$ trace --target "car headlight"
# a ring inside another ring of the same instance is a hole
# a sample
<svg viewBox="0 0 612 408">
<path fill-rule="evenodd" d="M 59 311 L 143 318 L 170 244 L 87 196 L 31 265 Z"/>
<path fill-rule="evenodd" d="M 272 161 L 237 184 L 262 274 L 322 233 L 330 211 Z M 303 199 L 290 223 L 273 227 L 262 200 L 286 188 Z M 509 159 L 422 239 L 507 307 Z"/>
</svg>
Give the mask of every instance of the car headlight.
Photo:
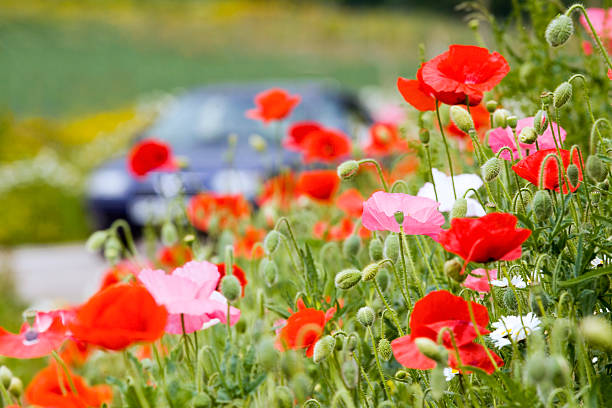
<svg viewBox="0 0 612 408">
<path fill-rule="evenodd" d="M 105 199 L 122 197 L 127 193 L 130 185 L 130 179 L 126 172 L 118 169 L 105 169 L 94 172 L 89 181 L 88 190 L 89 196 L 93 198 L 101 198 Z"/>
<path fill-rule="evenodd" d="M 225 194 L 241 194 L 248 199 L 253 199 L 257 194 L 260 184 L 260 178 L 258 173 L 241 170 L 229 169 L 216 172 L 211 181 L 211 187 L 214 192 Z"/>
</svg>

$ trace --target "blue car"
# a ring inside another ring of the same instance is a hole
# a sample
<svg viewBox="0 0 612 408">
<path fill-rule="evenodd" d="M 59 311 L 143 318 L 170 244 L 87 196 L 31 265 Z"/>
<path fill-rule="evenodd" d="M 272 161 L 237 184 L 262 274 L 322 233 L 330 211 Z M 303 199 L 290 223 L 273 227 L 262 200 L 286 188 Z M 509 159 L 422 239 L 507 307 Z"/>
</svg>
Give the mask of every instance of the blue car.
<svg viewBox="0 0 612 408">
<path fill-rule="evenodd" d="M 244 112 L 254 107 L 255 94 L 278 85 L 264 84 L 234 84 L 209 86 L 190 91 L 175 98 L 158 118 L 138 139 L 153 138 L 165 141 L 171 145 L 175 156 L 186 159 L 187 167 L 176 173 L 153 173 L 142 181 L 133 179 L 127 170 L 125 157 L 106 163 L 93 173 L 88 185 L 87 202 L 97 227 L 106 229 L 115 219 L 123 218 L 136 227 L 152 222 L 156 223 L 165 218 L 168 210 L 167 198 L 177 194 L 180 189 L 186 198 L 201 191 L 212 191 L 220 193 L 241 193 L 249 200 L 254 200 L 264 180 L 277 173 L 281 167 L 298 168 L 300 161 L 299 156 L 280 147 L 280 141 L 291 123 L 304 120 L 316 121 L 327 127 L 335 128 L 352 135 L 360 126 L 370 122 L 369 114 L 355 95 L 323 83 L 300 83 L 279 86 L 292 94 L 299 94 L 302 99 L 286 121 L 267 125 L 246 117 Z M 267 147 L 261 151 L 262 143 Z"/>
</svg>

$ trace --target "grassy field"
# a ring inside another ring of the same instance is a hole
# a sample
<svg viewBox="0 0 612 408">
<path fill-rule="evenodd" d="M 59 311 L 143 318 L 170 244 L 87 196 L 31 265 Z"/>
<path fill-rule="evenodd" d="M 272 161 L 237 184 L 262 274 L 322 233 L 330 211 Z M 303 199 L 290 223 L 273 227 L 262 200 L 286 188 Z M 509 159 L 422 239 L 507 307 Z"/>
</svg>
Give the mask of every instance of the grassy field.
<svg viewBox="0 0 612 408">
<path fill-rule="evenodd" d="M 121 107 L 157 91 L 172 91 L 212 82 L 296 78 L 333 78 L 350 87 L 359 87 L 371 84 L 392 86 L 398 74 L 412 75 L 419 61 L 418 44 L 422 42 L 434 53 L 442 49 L 451 38 L 457 42 L 469 42 L 473 38 L 460 19 L 433 15 L 422 12 L 360 11 L 294 3 L 238 1 L 176 2 L 157 1 L 149 2 L 50 2 L 32 1 L 0 1 L 0 105 L 22 116 L 39 115 L 62 117 Z"/>
</svg>

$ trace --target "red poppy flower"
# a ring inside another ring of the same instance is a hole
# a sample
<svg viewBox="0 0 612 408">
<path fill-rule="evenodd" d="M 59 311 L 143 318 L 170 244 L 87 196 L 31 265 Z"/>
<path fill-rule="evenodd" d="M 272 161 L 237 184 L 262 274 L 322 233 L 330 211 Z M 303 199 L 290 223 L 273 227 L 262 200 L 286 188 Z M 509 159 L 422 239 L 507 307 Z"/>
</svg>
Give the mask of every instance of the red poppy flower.
<svg viewBox="0 0 612 408">
<path fill-rule="evenodd" d="M 242 291 L 242 298 L 245 294 L 245 288 L 248 282 L 244 270 L 237 265 L 233 263 L 232 273 L 238 280 L 240 283 Z M 219 282 L 217 286 L 217 290 L 220 291 L 220 285 L 222 278 L 226 275 L 225 268 L 225 263 L 217 264 L 218 270 L 220 275 Z"/>
<path fill-rule="evenodd" d="M 174 269 L 181 266 L 190 261 L 193 260 L 193 251 L 189 246 L 181 244 L 174 244 L 176 245 L 162 247 L 157 253 L 157 257 L 159 264 L 163 267 L 167 269 Z"/>
<path fill-rule="evenodd" d="M 24 359 L 39 358 L 48 355 L 54 350 L 58 350 L 61 346 L 68 338 L 66 323 L 67 314 L 59 311 L 44 313 L 38 312 L 31 327 L 27 322 L 23 324 L 19 333 L 15 334 L 11 333 L 0 327 L 0 355 L 13 358 Z"/>
<path fill-rule="evenodd" d="M 490 374 L 494 371 L 495 367 L 488 356 L 485 347 L 474 342 L 477 336 L 470 314 L 467 301 L 444 290 L 431 292 L 415 303 L 413 311 L 410 317 L 410 334 L 393 340 L 391 344 L 394 355 L 400 364 L 408 368 L 424 370 L 435 368 L 436 362 L 422 355 L 414 342 L 415 339 L 425 337 L 437 342 L 438 333 L 445 327 L 451 329 L 462 365 L 478 367 Z M 490 333 L 486 328 L 489 321 L 487 309 L 483 306 L 474 302 L 469 302 L 480 334 Z M 448 365 L 453 368 L 458 368 L 457 354 L 452 344 L 450 333 L 446 332 L 443 336 L 443 345 L 449 352 Z M 489 350 L 498 367 L 504 364 L 500 357 L 492 351 Z"/>
<path fill-rule="evenodd" d="M 490 128 L 490 115 L 486 108 L 481 104 L 474 106 L 470 107 L 470 113 L 473 120 L 475 129 L 478 135 L 482 137 L 484 134 L 484 132 Z M 457 127 L 451 120 L 445 128 L 445 133 L 455 137 L 463 139 L 468 138 L 468 135 Z M 466 105 L 459 105 L 465 108 L 466 108 Z"/>
<path fill-rule="evenodd" d="M 275 346 L 282 351 L 290 349 L 307 349 L 306 354 L 309 358 L 313 356 L 314 346 L 323 333 L 326 321 L 326 313 L 322 311 L 311 308 L 301 308 L 298 312 L 294 313 L 288 318 L 285 326 L 281 329 Z"/>
<path fill-rule="evenodd" d="M 422 79 L 422 72 L 423 66 L 422 64 L 417 73 L 417 79 L 413 80 L 399 77 L 397 81 L 397 86 L 400 93 L 405 100 L 407 102 L 419 111 L 435 111 L 435 98 L 432 89 L 425 84 Z"/>
<path fill-rule="evenodd" d="M 78 394 L 73 393 L 66 375 L 64 371 L 58 366 L 54 364 L 43 369 L 37 373 L 28 386 L 25 391 L 25 398 L 30 405 L 46 407 L 79 408 L 98 407 L 105 403 L 111 403 L 112 399 L 112 391 L 111 387 L 106 385 L 88 386 L 83 378 L 71 373 L 70 376 Z M 62 382 L 60 387 L 60 378 Z M 63 394 L 62 387 L 65 392 Z"/>
<path fill-rule="evenodd" d="M 132 175 L 137 178 L 142 178 L 152 171 L 157 170 L 175 171 L 178 167 L 176 161 L 172 155 L 171 149 L 169 145 L 161 141 L 153 139 L 145 139 L 134 145 L 128 155 L 128 168 Z"/>
<path fill-rule="evenodd" d="M 295 196 L 296 183 L 297 183 L 295 175 L 293 172 L 285 172 L 277 176 L 266 181 L 262 189 L 262 191 L 257 200 L 258 205 L 262 206 L 269 203 L 276 205 L 283 210 L 287 210 L 290 206 Z"/>
<path fill-rule="evenodd" d="M 91 352 L 96 348 L 88 344 L 70 339 L 65 343 L 60 356 L 65 363 L 71 367 L 83 365 L 87 360 Z"/>
<path fill-rule="evenodd" d="M 351 142 L 349 138 L 341 132 L 328 129 L 320 129 L 309 133 L 302 143 L 302 151 L 305 163 L 318 162 L 332 163 L 350 154 L 351 150 Z"/>
<path fill-rule="evenodd" d="M 336 200 L 336 205 L 348 215 L 357 218 L 361 217 L 363 209 L 364 198 L 358 190 L 353 188 L 347 190 L 340 194 Z"/>
<path fill-rule="evenodd" d="M 521 245 L 531 234 L 530 229 L 516 228 L 517 220 L 516 216 L 506 213 L 491 213 L 479 218 L 452 218 L 451 223 L 451 228 L 440 233 L 437 240 L 446 250 L 461 256 L 466 262 L 473 262 L 486 263 L 498 260 L 514 260 L 519 258 L 522 252 Z"/>
<path fill-rule="evenodd" d="M 407 142 L 400 137 L 397 125 L 393 124 L 379 122 L 372 125 L 369 132 L 370 136 L 364 148 L 365 154 L 373 156 L 383 156 L 406 151 L 409 148 Z"/>
<path fill-rule="evenodd" d="M 291 95 L 283 89 L 273 88 L 260 93 L 256 95 L 255 100 L 256 108 L 247 111 L 246 116 L 251 119 L 260 120 L 266 123 L 277 120 L 281 120 L 288 116 L 296 105 L 301 101 L 301 97 L 298 95 Z"/>
<path fill-rule="evenodd" d="M 309 134 L 315 131 L 323 130 L 323 128 L 319 123 L 312 121 L 302 121 L 293 123 L 289 128 L 287 136 L 283 141 L 283 146 L 289 150 L 297 151 L 301 151 L 303 147 L 303 144 Z"/>
<path fill-rule="evenodd" d="M 137 342 L 152 342 L 163 336 L 168 314 L 166 308 L 157 304 L 152 296 L 144 287 L 124 284 L 116 284 L 100 291 L 95 294 L 84 304 L 77 309 L 75 320 L 69 324 L 69 328 L 77 340 L 112 350 L 121 350 Z"/>
<path fill-rule="evenodd" d="M 331 200 L 339 185 L 339 179 L 335 170 L 312 170 L 308 171 L 305 171 L 300 174 L 297 183 L 297 190 L 300 194 L 304 194 L 313 199 L 323 202 L 328 202 Z"/>
<path fill-rule="evenodd" d="M 240 220 L 246 218 L 250 215 L 250 208 L 248 202 L 242 195 L 220 194 L 207 192 L 205 193 L 200 193 L 191 198 L 187 208 L 187 214 L 190 221 L 195 227 L 203 231 L 208 231 L 214 218 L 220 228 L 235 228 Z"/>
<path fill-rule="evenodd" d="M 517 175 L 537 186 L 540 186 L 539 178 L 542 165 L 545 158 L 548 154 L 557 154 L 557 149 L 552 149 L 540 150 L 530 155 L 513 165 L 512 168 Z M 558 163 L 556 159 L 551 158 L 547 160 L 544 171 L 544 183 L 543 188 L 559 191 L 559 174 Z M 580 185 L 580 182 L 574 187 L 567 178 L 567 168 L 570 163 L 570 151 L 561 149 L 561 155 L 563 166 L 564 166 L 567 183 L 563 182 L 563 193 L 567 193 L 567 188 L 569 184 L 570 192 L 575 192 Z M 578 153 L 574 153 L 571 162 L 577 166 L 579 170 L 579 181 L 583 180 L 582 168 Z"/>
<path fill-rule="evenodd" d="M 128 277 L 133 276 L 137 276 L 140 271 L 143 267 L 132 261 L 128 260 L 124 260 L 115 265 L 106 271 L 103 278 L 101 283 L 100 290 L 112 285 L 122 282 L 126 281 Z M 149 265 L 143 266 L 148 267 Z"/>
<path fill-rule="evenodd" d="M 248 259 L 255 258 L 261 258 L 264 253 L 263 248 L 259 246 L 254 250 L 255 246 L 258 242 L 262 242 L 266 235 L 266 231 L 262 229 L 259 229 L 249 224 L 245 229 L 244 233 L 240 235 L 234 245 L 234 249 L 236 256 L 243 257 Z"/>
<path fill-rule="evenodd" d="M 478 105 L 482 99 L 484 92 L 492 90 L 506 75 L 511 69 L 503 56 L 496 52 L 491 53 L 485 48 L 467 45 L 451 45 L 447 51 L 424 63 L 421 69 L 422 81 L 432 92 L 439 101 L 450 105 L 465 104 L 468 99 L 470 105 Z"/>
</svg>

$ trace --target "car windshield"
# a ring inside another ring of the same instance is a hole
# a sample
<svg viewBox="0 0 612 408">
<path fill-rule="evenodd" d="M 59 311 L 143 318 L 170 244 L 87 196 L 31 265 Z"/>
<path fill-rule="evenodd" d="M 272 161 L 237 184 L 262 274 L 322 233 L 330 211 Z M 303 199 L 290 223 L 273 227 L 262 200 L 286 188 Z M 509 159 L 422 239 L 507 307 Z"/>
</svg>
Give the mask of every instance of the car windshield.
<svg viewBox="0 0 612 408">
<path fill-rule="evenodd" d="M 258 134 L 270 140 L 274 138 L 277 127 L 273 124 L 265 126 L 261 121 L 246 118 L 245 112 L 254 107 L 254 96 L 249 93 L 206 93 L 194 94 L 179 98 L 173 102 L 169 109 L 161 115 L 147 133 L 150 137 L 154 137 L 170 142 L 175 148 L 188 147 L 198 143 L 214 143 L 218 141 L 224 141 L 229 134 L 247 135 Z M 302 101 L 294 110 L 290 117 L 290 121 L 283 121 L 283 135 L 289 122 L 305 120 L 314 120 L 328 127 L 348 131 L 347 113 L 339 100 L 324 94 L 319 94 L 302 95 Z"/>
</svg>

